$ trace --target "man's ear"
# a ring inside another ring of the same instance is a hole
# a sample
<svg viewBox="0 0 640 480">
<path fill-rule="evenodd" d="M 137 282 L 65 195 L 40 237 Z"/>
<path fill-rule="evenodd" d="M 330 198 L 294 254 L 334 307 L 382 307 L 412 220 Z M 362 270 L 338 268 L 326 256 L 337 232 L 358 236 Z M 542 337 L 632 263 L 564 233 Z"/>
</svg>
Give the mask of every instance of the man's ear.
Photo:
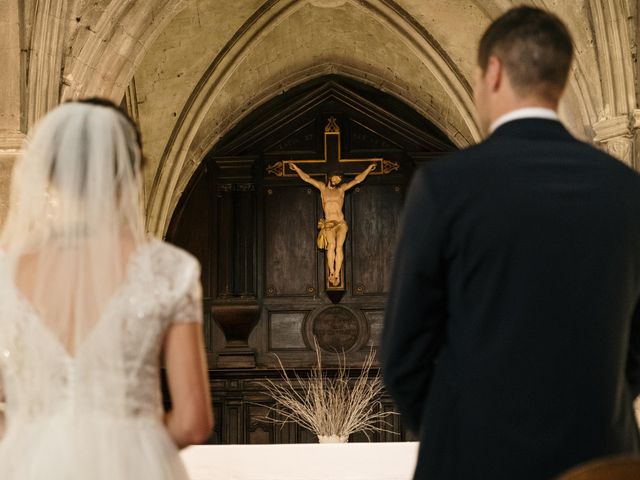
<svg viewBox="0 0 640 480">
<path fill-rule="evenodd" d="M 495 56 L 493 55 L 489 57 L 486 69 L 485 76 L 486 77 L 488 86 L 491 92 L 495 92 L 499 90 L 503 81 L 504 69 L 502 62 Z"/>
</svg>

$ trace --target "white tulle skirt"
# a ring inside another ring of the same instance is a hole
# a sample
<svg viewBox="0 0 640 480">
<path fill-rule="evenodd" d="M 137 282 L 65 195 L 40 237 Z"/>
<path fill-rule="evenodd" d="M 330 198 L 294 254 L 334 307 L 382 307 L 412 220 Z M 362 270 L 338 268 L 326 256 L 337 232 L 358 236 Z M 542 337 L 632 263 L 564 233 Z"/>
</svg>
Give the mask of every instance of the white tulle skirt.
<svg viewBox="0 0 640 480">
<path fill-rule="evenodd" d="M 160 421 L 148 419 L 117 419 L 107 416 L 94 415 L 83 418 L 66 415 L 29 422 L 16 422 L 9 424 L 4 436 L 0 441 L 0 479 L 5 480 L 188 480 L 188 476 L 179 456 L 178 450 Z"/>
</svg>

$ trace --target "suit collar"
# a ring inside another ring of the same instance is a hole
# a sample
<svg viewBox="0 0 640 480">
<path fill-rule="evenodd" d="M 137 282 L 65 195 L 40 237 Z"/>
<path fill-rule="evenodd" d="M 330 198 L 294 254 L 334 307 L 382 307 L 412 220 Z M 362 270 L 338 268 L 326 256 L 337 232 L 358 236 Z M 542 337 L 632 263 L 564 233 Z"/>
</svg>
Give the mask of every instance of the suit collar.
<svg viewBox="0 0 640 480">
<path fill-rule="evenodd" d="M 511 121 L 528 118 L 540 118 L 554 120 L 559 120 L 557 113 L 552 109 L 540 107 L 527 107 L 523 108 L 519 108 L 506 113 L 495 120 L 491 125 L 488 132 L 494 132 L 498 127 Z"/>
<path fill-rule="evenodd" d="M 522 118 L 505 123 L 496 128 L 492 134 L 486 140 L 506 137 L 544 140 L 569 140 L 574 138 L 559 121 L 553 119 L 533 118 Z"/>
</svg>

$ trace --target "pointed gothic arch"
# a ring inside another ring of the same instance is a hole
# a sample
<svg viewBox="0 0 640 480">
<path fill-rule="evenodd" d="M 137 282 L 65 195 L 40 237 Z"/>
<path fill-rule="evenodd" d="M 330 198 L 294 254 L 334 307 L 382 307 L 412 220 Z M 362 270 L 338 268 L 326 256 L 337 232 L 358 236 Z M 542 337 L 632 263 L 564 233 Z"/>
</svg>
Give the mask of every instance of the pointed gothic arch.
<svg viewBox="0 0 640 480">
<path fill-rule="evenodd" d="M 268 1 L 241 27 L 233 38 L 214 60 L 201 79 L 181 112 L 162 156 L 158 170 L 152 186 L 148 203 L 148 229 L 162 235 L 166 230 L 172 207 L 175 203 L 175 196 L 183 170 L 188 161 L 197 164 L 203 159 L 192 155 L 193 142 L 215 97 L 220 94 L 231 75 L 251 48 L 282 21 L 307 4 L 294 0 L 285 0 L 277 2 Z M 450 58 L 433 37 L 394 2 L 387 0 L 366 0 L 352 3 L 362 9 L 387 28 L 395 33 L 439 82 L 475 139 L 479 141 L 480 133 L 473 117 L 471 89 L 469 84 Z"/>
</svg>

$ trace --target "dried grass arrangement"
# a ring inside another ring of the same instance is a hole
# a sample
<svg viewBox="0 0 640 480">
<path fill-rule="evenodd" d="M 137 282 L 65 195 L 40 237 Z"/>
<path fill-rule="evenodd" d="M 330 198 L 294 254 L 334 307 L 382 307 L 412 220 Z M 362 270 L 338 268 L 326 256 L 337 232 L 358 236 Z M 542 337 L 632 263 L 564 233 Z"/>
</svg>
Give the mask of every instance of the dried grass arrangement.
<svg viewBox="0 0 640 480">
<path fill-rule="evenodd" d="M 291 421 L 295 422 L 317 435 L 321 443 L 346 442 L 350 434 L 363 431 L 369 440 L 369 433 L 382 431 L 389 432 L 387 418 L 397 413 L 383 411 L 380 399 L 384 390 L 383 383 L 379 373 L 370 375 L 376 351 L 371 350 L 365 359 L 358 376 L 351 378 L 350 371 L 346 366 L 346 357 L 344 353 L 338 355 L 338 367 L 333 375 L 329 375 L 322 365 L 321 351 L 316 342 L 315 346 L 317 361 L 306 378 L 301 378 L 297 372 L 291 378 L 276 355 L 284 383 L 278 384 L 268 378 L 262 383 L 268 393 L 276 402 L 276 407 L 267 407 L 272 412 L 277 414 L 277 418 L 267 417 L 272 422 L 284 424 Z"/>
</svg>

